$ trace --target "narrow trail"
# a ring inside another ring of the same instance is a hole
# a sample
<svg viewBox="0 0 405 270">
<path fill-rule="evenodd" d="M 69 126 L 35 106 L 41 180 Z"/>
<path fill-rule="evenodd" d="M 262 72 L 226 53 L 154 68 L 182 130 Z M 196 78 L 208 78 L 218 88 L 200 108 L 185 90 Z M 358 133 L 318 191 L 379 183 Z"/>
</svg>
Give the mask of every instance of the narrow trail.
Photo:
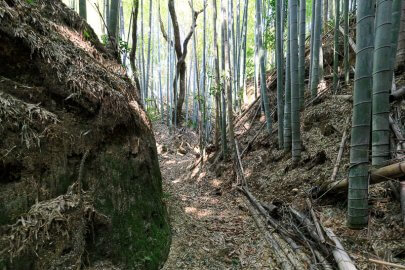
<svg viewBox="0 0 405 270">
<path fill-rule="evenodd" d="M 155 123 L 155 135 L 159 156 L 160 166 L 163 178 L 163 187 L 165 199 L 169 213 L 172 230 L 172 243 L 168 259 L 163 269 L 276 269 L 272 265 L 274 261 L 271 256 L 271 252 L 249 213 L 246 200 L 237 190 L 232 188 L 231 177 L 229 181 L 225 183 L 216 178 L 213 172 L 207 170 L 199 171 L 200 167 L 190 170 L 189 166 L 195 162 L 195 153 L 192 148 L 194 143 L 198 142 L 197 135 L 187 130 L 174 135 L 170 135 L 166 126 Z"/>
</svg>

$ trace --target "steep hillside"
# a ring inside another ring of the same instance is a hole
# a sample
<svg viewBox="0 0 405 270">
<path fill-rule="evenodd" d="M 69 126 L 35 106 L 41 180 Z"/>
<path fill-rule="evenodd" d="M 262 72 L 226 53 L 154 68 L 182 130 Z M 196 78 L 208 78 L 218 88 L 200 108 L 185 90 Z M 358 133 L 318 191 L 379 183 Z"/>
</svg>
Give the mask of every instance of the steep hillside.
<svg viewBox="0 0 405 270">
<path fill-rule="evenodd" d="M 0 2 L 0 122 L 0 237 L 0 269 L 76 269 L 89 267 L 93 269 L 117 269 L 157 269 L 167 255 L 170 241 L 169 227 L 162 198 L 161 177 L 154 138 L 150 123 L 139 101 L 134 87 L 110 52 L 101 44 L 88 24 L 59 0 L 45 1 L 6 0 Z"/>
</svg>

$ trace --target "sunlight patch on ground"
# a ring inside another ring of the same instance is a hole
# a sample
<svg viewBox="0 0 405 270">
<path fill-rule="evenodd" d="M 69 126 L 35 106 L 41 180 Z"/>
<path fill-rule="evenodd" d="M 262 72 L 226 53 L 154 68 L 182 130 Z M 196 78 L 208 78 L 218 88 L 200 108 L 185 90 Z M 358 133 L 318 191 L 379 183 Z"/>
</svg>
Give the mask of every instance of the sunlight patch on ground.
<svg viewBox="0 0 405 270">
<path fill-rule="evenodd" d="M 209 217 L 207 216 L 212 216 L 212 211 L 207 209 L 200 209 L 193 207 L 184 207 L 185 213 L 195 216 L 198 218 Z"/>
<path fill-rule="evenodd" d="M 211 181 L 212 185 L 212 186 L 216 187 L 220 187 L 223 182 L 224 181 L 221 181 L 217 179 L 214 179 Z"/>
</svg>

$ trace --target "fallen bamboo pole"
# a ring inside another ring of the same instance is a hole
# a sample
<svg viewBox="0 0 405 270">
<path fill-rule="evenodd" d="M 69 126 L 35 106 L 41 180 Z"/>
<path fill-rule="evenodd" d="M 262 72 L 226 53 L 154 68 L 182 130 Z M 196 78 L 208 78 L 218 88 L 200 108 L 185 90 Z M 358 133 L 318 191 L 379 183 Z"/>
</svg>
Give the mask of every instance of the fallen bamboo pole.
<svg viewBox="0 0 405 270">
<path fill-rule="evenodd" d="M 335 247 L 332 253 L 338 266 L 339 270 L 357 270 L 349 255 L 347 253 L 337 237 L 330 229 L 326 228 L 324 228 L 326 233 L 335 245 Z"/>
<path fill-rule="evenodd" d="M 287 256 L 272 236 L 266 229 L 259 216 L 256 212 L 257 210 L 252 206 L 248 204 L 247 205 L 247 206 L 258 228 L 263 234 L 265 237 L 266 241 L 270 246 L 271 247 L 276 260 L 282 268 L 283 269 L 288 270 L 293 269 L 293 267 L 290 263 Z"/>
<path fill-rule="evenodd" d="M 399 269 L 405 269 L 405 266 L 403 265 L 401 265 L 397 264 L 384 261 L 375 259 L 370 259 L 372 258 L 368 259 L 370 262 L 381 265 L 393 267 Z"/>
<path fill-rule="evenodd" d="M 405 176 L 405 161 L 393 164 L 371 171 L 370 184 L 376 184 L 382 182 L 399 178 Z M 325 185 L 320 189 L 319 193 L 327 193 L 334 192 L 347 191 L 348 183 L 347 178 L 342 180 L 336 181 L 329 183 Z"/>
<path fill-rule="evenodd" d="M 319 237 L 321 243 L 325 243 L 325 239 L 322 231 L 318 221 L 315 213 L 312 206 L 311 202 L 307 197 L 306 202 L 308 207 L 315 225 L 316 230 Z"/>
</svg>

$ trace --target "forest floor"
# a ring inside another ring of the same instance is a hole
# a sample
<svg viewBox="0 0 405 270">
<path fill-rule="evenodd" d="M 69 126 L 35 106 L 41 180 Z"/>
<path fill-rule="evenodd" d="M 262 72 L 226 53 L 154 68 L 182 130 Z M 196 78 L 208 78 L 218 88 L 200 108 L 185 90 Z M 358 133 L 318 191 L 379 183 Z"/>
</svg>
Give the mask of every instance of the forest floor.
<svg viewBox="0 0 405 270">
<path fill-rule="evenodd" d="M 172 230 L 172 243 L 168 259 L 163 269 L 272 269 L 271 251 L 255 224 L 249 212 L 246 199 L 233 187 L 231 182 L 225 182 L 216 177 L 215 173 L 208 170 L 200 171 L 200 166 L 190 169 L 196 160 L 196 151 L 193 147 L 194 143 L 198 141 L 198 136 L 189 130 L 179 131 L 175 134 L 169 134 L 167 126 L 155 123 L 154 128 L 163 180 L 164 195 L 169 213 Z"/>
</svg>

